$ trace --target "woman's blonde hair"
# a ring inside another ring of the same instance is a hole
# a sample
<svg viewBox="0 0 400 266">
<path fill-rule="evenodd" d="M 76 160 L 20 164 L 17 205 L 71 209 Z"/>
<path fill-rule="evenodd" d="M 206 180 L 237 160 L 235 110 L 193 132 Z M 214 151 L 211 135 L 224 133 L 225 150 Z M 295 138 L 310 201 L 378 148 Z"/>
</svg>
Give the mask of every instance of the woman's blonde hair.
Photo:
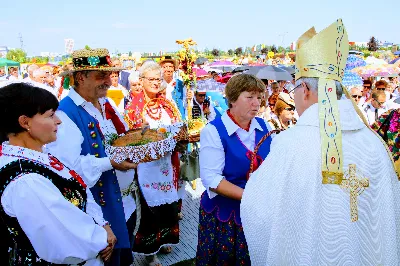
<svg viewBox="0 0 400 266">
<path fill-rule="evenodd" d="M 266 88 L 263 82 L 258 78 L 253 75 L 247 74 L 240 74 L 232 77 L 228 82 L 225 88 L 225 96 L 228 102 L 229 107 L 232 108 L 232 103 L 236 102 L 242 92 L 255 92 L 264 93 Z"/>
</svg>

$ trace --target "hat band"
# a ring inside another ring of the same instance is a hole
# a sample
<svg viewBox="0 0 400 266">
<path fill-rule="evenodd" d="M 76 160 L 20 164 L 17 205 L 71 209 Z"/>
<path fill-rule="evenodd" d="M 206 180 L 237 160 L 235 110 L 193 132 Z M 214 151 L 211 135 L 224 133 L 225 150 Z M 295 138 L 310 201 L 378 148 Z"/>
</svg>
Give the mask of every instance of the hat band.
<svg viewBox="0 0 400 266">
<path fill-rule="evenodd" d="M 112 63 L 109 56 L 108 55 L 106 56 L 93 56 L 85 57 L 73 58 L 73 64 L 75 69 L 80 69 L 84 70 L 86 68 L 91 68 L 89 69 L 97 68 L 112 67 Z"/>
</svg>

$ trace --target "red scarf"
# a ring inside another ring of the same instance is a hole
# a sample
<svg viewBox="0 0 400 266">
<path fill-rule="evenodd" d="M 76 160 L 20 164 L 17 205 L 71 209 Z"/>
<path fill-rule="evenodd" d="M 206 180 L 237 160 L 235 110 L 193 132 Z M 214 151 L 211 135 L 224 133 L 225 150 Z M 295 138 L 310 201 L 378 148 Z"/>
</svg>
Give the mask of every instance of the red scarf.
<svg viewBox="0 0 400 266">
<path fill-rule="evenodd" d="M 122 122 L 119 117 L 116 113 L 115 110 L 107 100 L 104 105 L 105 107 L 105 115 L 107 120 L 111 120 L 117 131 L 118 135 L 122 134 L 126 132 L 125 126 Z"/>
<path fill-rule="evenodd" d="M 231 115 L 229 108 L 227 111 L 227 114 L 234 123 L 238 126 L 244 130 L 248 132 L 250 128 L 251 122 L 251 120 L 249 123 L 247 127 L 245 128 L 241 127 L 234 118 L 232 114 Z"/>
</svg>

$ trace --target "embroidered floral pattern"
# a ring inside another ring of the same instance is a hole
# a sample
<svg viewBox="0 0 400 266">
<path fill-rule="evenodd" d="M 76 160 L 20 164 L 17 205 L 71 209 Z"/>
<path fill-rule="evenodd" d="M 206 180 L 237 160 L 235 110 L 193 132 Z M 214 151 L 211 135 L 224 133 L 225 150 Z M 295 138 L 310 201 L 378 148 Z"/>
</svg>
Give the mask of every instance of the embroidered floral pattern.
<svg viewBox="0 0 400 266">
<path fill-rule="evenodd" d="M 143 188 L 152 189 L 165 192 L 169 192 L 175 189 L 173 181 L 169 181 L 171 182 L 161 182 L 147 183 L 142 185 Z"/>
</svg>

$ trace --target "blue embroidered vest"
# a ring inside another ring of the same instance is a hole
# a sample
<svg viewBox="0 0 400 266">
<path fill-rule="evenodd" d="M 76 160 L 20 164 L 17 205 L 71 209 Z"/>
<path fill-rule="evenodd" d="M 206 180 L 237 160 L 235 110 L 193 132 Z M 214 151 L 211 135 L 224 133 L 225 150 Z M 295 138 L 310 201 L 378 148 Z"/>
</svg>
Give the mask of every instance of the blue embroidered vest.
<svg viewBox="0 0 400 266">
<path fill-rule="evenodd" d="M 229 136 L 220 116 L 210 123 L 215 126 L 220 137 L 225 153 L 225 166 L 222 174 L 226 180 L 244 189 L 247 182 L 247 175 L 250 169 L 250 160 L 245 154 L 249 151 L 240 140 L 236 133 Z M 209 213 L 217 210 L 217 218 L 223 222 L 227 222 L 232 219 L 232 214 L 237 225 L 241 225 L 240 212 L 240 201 L 218 195 L 210 199 L 207 192 L 204 192 L 201 200 L 201 204 L 204 210 Z M 255 118 L 264 131 L 256 129 L 255 132 L 255 145 L 257 145 L 263 136 L 269 132 L 263 119 L 259 118 Z M 257 154 L 264 160 L 270 151 L 271 137 L 269 137 L 262 144 Z"/>
<path fill-rule="evenodd" d="M 118 240 L 115 246 L 116 249 L 123 248 L 130 248 L 128 232 L 125 219 L 121 193 L 115 170 L 113 169 L 103 173 L 95 186 L 90 189 L 96 202 L 100 205 L 103 213 L 104 219 L 109 222 L 114 233 Z M 84 139 L 84 140 L 81 146 L 81 155 L 85 155 L 90 154 L 100 158 L 107 157 L 102 139 L 102 134 L 97 127 L 98 121 L 94 118 L 81 106 L 77 106 L 70 97 L 67 96 L 60 102 L 59 109 L 65 113 L 76 125 L 80 130 Z"/>
<path fill-rule="evenodd" d="M 45 261 L 40 258 L 35 251 L 29 239 L 24 232 L 16 218 L 7 215 L 0 204 L 0 225 L 2 238 L 0 245 L 0 265 L 25 266 L 41 266 L 56 265 Z M 78 181 L 73 178 L 69 179 L 65 179 L 43 165 L 26 160 L 19 159 L 6 165 L 0 170 L 0 199 L 8 184 L 21 175 L 27 173 L 36 173 L 50 180 L 60 191 L 63 195 L 65 199 L 71 202 L 81 210 L 85 212 L 87 199 L 86 190 Z M 29 202 L 27 202 L 27 208 L 29 208 Z"/>
</svg>

